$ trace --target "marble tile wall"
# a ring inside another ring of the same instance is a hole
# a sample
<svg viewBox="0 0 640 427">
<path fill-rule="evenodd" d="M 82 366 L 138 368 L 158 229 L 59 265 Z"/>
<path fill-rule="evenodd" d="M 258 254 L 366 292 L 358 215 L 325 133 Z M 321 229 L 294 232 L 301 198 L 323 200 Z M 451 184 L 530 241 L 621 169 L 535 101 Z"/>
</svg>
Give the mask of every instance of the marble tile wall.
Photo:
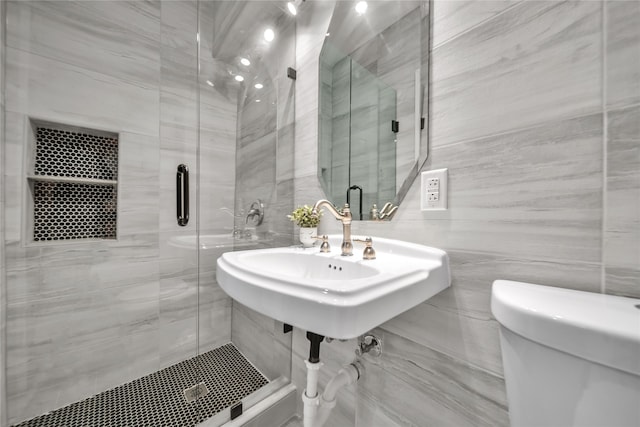
<svg viewBox="0 0 640 427">
<path fill-rule="evenodd" d="M 329 424 L 337 426 L 441 425 L 508 426 L 508 407 L 505 394 L 497 324 L 490 312 L 490 284 L 497 279 L 510 279 L 596 292 L 638 296 L 639 212 L 638 91 L 640 19 L 637 2 L 485 1 L 450 2 L 437 0 L 432 3 L 433 42 L 431 49 L 430 157 L 423 169 L 449 168 L 449 211 L 420 212 L 419 184 L 414 183 L 392 223 L 354 223 L 354 234 L 397 238 L 443 248 L 451 256 L 452 288 L 377 328 L 387 346 L 380 359 L 364 358 L 366 373 L 355 389 L 341 393 L 337 410 Z M 299 28 L 298 60 L 300 71 L 297 83 L 297 138 L 295 180 L 296 203 L 310 203 L 324 196 L 317 181 L 314 160 L 317 126 L 317 57 L 326 27 L 325 15 L 317 15 Z M 330 371 L 352 360 L 355 342 L 325 344 L 320 353 Z M 302 332 L 294 336 L 293 379 L 302 390 L 306 375 L 302 361 L 309 348 Z M 338 224 L 331 221 L 321 224 L 321 231 L 339 232 Z M 316 8 L 330 10 L 330 1 Z M 330 374 L 320 380 L 324 386 Z"/>
<path fill-rule="evenodd" d="M 4 179 L 4 175 L 0 172 L 0 426 L 6 426 L 6 389 L 5 385 L 6 351 L 6 280 L 4 248 L 4 210 L 5 204 Z M 5 16 L 6 12 L 6 2 L 0 3 L 0 165 L 4 165 L 4 158 L 5 98 L 5 46 L 6 24 Z"/>
<path fill-rule="evenodd" d="M 606 96 L 604 106 L 607 122 L 606 145 L 606 181 L 604 246 L 605 292 L 626 296 L 640 298 L 640 4 L 636 2 L 620 2 L 610 1 L 605 4 L 607 58 L 605 66 L 606 80 Z"/>
<path fill-rule="evenodd" d="M 202 251 L 198 260 L 195 237 L 198 219 L 205 234 L 231 233 L 234 221 L 216 208 L 233 205 L 234 181 L 236 94 L 216 92 L 198 78 L 197 48 L 194 35 L 198 24 L 197 1 L 169 2 L 56 2 L 1 2 L 7 9 L 7 126 L 3 174 L 8 202 L 5 206 L 7 298 L 7 381 L 8 419 L 10 424 L 73 402 L 226 343 L 231 340 L 231 301 L 217 285 L 213 268 L 219 251 Z M 120 133 L 118 241 L 68 243 L 57 245 L 29 245 L 23 231 L 25 186 L 23 158 L 29 116 Z M 187 227 L 178 227 L 175 218 L 175 170 L 180 162 L 188 165 L 191 172 L 191 219 Z M 201 10 L 202 68 L 210 67 L 212 35 L 211 17 Z M 201 213 L 195 203 L 197 182 L 201 183 Z M 200 165 L 195 151 L 200 137 Z M 197 337 L 198 323 L 203 334 Z"/>
<path fill-rule="evenodd" d="M 116 3 L 7 2 L 7 113 L 5 174 L 8 203 L 5 210 L 7 229 L 6 237 L 8 298 L 7 342 L 7 394 L 9 423 L 14 423 L 88 396 L 154 370 L 158 363 L 158 290 L 158 145 L 160 48 L 160 3 Z M 27 197 L 23 167 L 29 117 L 120 132 L 119 217 L 117 241 L 32 246 L 23 229 L 26 213 L 23 208 L 23 197 Z M 101 33 L 119 33 L 122 38 L 99 44 Z M 93 41 L 83 49 L 84 40 Z M 114 347 L 122 350 L 116 357 Z"/>
</svg>

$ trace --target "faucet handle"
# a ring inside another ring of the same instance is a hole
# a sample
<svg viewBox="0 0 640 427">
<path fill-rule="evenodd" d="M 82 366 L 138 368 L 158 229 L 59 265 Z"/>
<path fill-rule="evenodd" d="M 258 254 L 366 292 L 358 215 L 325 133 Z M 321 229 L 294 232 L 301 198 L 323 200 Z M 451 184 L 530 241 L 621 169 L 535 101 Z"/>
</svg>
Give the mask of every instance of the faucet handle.
<svg viewBox="0 0 640 427">
<path fill-rule="evenodd" d="M 320 252 L 325 253 L 329 253 L 330 251 L 330 247 L 327 235 L 322 235 L 321 237 L 317 236 L 313 236 L 311 237 L 318 240 L 322 240 L 322 243 L 320 247 Z"/>
<path fill-rule="evenodd" d="M 367 237 L 364 239 L 353 239 L 353 241 L 361 243 L 365 243 L 365 248 L 363 254 L 363 259 L 366 260 L 371 260 L 376 259 L 376 253 L 372 245 L 373 245 L 372 239 L 371 237 Z"/>
<path fill-rule="evenodd" d="M 398 206 L 394 206 L 392 203 L 388 202 L 383 207 L 379 212 L 378 220 L 389 220 L 394 216 L 398 209 Z"/>
<path fill-rule="evenodd" d="M 261 225 L 263 221 L 264 217 L 264 204 L 259 198 L 251 204 L 245 220 L 245 224 L 249 224 L 249 219 L 251 219 L 252 225 L 257 226 Z"/>
</svg>

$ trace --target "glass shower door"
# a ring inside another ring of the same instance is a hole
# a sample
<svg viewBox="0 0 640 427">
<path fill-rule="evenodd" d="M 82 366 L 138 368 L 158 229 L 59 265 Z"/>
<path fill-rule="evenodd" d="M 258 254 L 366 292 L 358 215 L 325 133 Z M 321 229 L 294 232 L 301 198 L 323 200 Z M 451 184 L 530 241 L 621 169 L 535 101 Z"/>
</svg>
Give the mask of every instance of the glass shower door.
<svg viewBox="0 0 640 427">
<path fill-rule="evenodd" d="M 7 334 L 6 399 L 9 425 L 17 425 L 49 412 L 45 425 L 168 425 L 164 417 L 177 416 L 175 425 L 193 425 L 198 419 L 194 404 L 185 411 L 170 408 L 186 404 L 182 390 L 197 383 L 195 368 L 198 334 L 197 180 L 198 112 L 195 81 L 197 74 L 197 2 L 81 1 L 6 1 L 6 126 L 4 135 L 5 235 Z M 191 216 L 184 226 L 177 223 L 177 167 L 185 164 L 191 174 Z M 191 362 L 191 371 L 180 370 Z"/>
<path fill-rule="evenodd" d="M 291 333 L 284 332 L 282 323 L 261 315 L 231 300 L 218 285 L 215 278 L 216 259 L 226 251 L 290 245 L 293 237 L 293 227 L 285 215 L 293 209 L 293 194 L 294 80 L 288 76 L 288 68 L 295 67 L 295 19 L 287 11 L 284 3 L 267 1 L 199 1 L 199 68 L 200 156 L 199 208 L 200 250 L 199 254 L 200 300 L 199 344 L 200 370 L 204 383 L 215 384 L 216 392 L 233 407 L 240 403 L 245 410 L 290 383 L 291 363 Z M 225 341 L 224 376 L 213 378 L 213 367 L 219 363 L 216 350 Z M 228 419 L 237 412 L 228 407 L 212 421 L 212 425 Z M 201 400 L 201 410 L 205 413 L 211 401 Z M 215 381 L 226 383 L 221 388 Z"/>
</svg>

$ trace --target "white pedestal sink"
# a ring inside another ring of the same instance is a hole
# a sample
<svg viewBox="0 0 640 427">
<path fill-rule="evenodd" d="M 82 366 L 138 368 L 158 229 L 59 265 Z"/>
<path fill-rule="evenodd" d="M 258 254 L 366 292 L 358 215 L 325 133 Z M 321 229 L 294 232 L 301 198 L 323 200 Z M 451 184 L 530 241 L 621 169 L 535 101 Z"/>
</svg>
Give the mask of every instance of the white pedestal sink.
<svg viewBox="0 0 640 427">
<path fill-rule="evenodd" d="M 451 285 L 447 252 L 431 247 L 389 239 L 373 237 L 373 245 L 378 257 L 374 260 L 362 260 L 362 251 L 355 247 L 353 256 L 345 257 L 340 255 L 341 236 L 330 236 L 331 253 L 320 253 L 318 248 L 285 247 L 224 253 L 217 261 L 217 280 L 226 293 L 235 300 L 258 312 L 301 329 L 337 339 L 348 339 L 357 337 L 426 300 Z"/>
</svg>

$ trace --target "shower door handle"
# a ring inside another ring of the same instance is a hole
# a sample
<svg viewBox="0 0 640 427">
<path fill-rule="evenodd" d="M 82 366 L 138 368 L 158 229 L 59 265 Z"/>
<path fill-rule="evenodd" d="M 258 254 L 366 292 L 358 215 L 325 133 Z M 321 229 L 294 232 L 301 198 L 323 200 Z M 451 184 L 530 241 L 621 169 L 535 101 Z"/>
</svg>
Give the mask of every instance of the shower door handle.
<svg viewBox="0 0 640 427">
<path fill-rule="evenodd" d="M 186 226 L 189 220 L 189 174 L 188 167 L 181 163 L 177 168 L 176 180 L 177 208 L 177 222 L 179 226 Z"/>
</svg>

